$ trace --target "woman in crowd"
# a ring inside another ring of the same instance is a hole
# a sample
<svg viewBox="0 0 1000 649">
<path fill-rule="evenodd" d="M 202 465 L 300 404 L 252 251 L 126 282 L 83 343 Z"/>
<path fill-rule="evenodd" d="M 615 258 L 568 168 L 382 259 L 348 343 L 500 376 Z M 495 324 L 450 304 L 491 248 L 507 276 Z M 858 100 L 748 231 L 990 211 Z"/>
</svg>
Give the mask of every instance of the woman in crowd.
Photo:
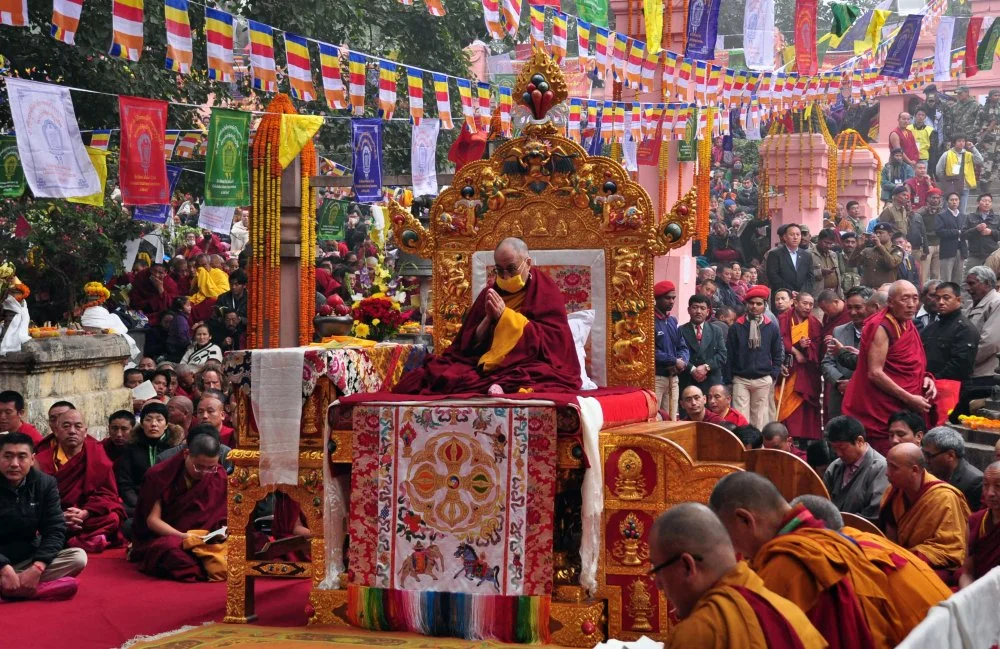
<svg viewBox="0 0 1000 649">
<path fill-rule="evenodd" d="M 203 323 L 195 327 L 193 334 L 193 339 L 191 345 L 184 354 L 180 361 L 183 364 L 187 364 L 197 366 L 202 366 L 209 360 L 215 360 L 222 361 L 222 352 L 218 345 L 212 343 L 211 333 L 209 327 Z"/>
</svg>

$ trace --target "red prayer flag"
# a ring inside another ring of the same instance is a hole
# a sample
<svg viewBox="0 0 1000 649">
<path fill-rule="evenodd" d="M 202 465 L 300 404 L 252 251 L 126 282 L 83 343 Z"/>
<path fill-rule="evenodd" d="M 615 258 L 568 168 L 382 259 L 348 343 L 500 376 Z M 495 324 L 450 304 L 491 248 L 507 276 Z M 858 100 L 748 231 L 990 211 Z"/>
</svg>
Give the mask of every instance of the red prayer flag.
<svg viewBox="0 0 1000 649">
<path fill-rule="evenodd" d="M 25 238 L 31 233 L 32 229 L 30 224 L 22 214 L 18 214 L 15 224 L 14 233 L 17 238 Z"/>
<path fill-rule="evenodd" d="M 818 72 L 817 38 L 816 34 L 817 0 L 796 0 L 795 42 L 796 70 L 801 75 L 814 75 Z"/>
<path fill-rule="evenodd" d="M 142 98 L 119 96 L 120 124 L 120 157 L 119 180 L 124 205 L 162 205 L 169 203 L 169 186 L 164 155 L 165 126 L 167 114 L 167 102 Z"/>
<path fill-rule="evenodd" d="M 965 71 L 966 77 L 972 77 L 978 72 L 977 59 L 977 51 L 980 34 L 984 18 L 983 16 L 975 16 L 970 18 L 967 30 L 967 36 L 965 52 Z"/>
</svg>

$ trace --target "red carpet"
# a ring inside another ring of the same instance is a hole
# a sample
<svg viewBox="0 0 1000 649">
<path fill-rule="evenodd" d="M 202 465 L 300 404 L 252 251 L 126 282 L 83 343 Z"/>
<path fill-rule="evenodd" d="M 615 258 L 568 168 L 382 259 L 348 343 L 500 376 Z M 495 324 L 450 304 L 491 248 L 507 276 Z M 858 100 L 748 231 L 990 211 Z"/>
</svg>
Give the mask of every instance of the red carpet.
<svg viewBox="0 0 1000 649">
<path fill-rule="evenodd" d="M 225 615 L 225 582 L 188 584 L 155 579 L 139 573 L 136 565 L 124 560 L 124 549 L 90 556 L 88 566 L 81 576 L 79 591 L 73 599 L 62 602 L 5 602 L 0 605 L 0 618 L 19 623 L 6 624 L 0 646 L 39 649 L 115 649 L 135 636 L 160 634 L 187 625 L 197 625 L 210 621 L 221 621 Z M 271 626 L 305 626 L 310 580 L 258 579 L 256 589 L 258 623 Z"/>
</svg>

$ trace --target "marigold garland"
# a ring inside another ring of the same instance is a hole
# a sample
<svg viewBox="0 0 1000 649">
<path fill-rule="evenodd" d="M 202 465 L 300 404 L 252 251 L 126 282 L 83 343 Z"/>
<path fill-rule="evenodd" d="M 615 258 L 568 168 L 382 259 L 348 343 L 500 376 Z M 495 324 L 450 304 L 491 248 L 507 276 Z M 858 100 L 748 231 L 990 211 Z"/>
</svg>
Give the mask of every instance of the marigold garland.
<svg viewBox="0 0 1000 649">
<path fill-rule="evenodd" d="M 312 297 L 316 292 L 315 270 L 316 256 L 316 193 L 311 186 L 311 177 L 317 173 L 317 159 L 314 145 L 311 141 L 306 143 L 301 153 L 301 205 L 300 234 L 301 238 L 300 253 L 299 345 L 305 346 L 312 342 L 314 303 Z"/>
<path fill-rule="evenodd" d="M 838 180 L 840 175 L 840 171 L 838 167 L 839 158 L 836 144 L 829 131 L 825 119 L 820 115 L 819 122 L 824 141 L 828 147 L 827 154 L 828 167 L 827 178 L 827 185 L 826 208 L 833 218 L 836 212 L 838 197 Z"/>
<path fill-rule="evenodd" d="M 706 250 L 710 223 L 710 191 L 712 148 L 711 134 L 714 128 L 715 108 L 707 108 L 705 130 L 701 139 L 697 141 L 697 169 L 695 174 L 696 192 L 696 211 L 697 215 L 696 228 L 696 237 L 700 241 L 702 253 Z"/>
<path fill-rule="evenodd" d="M 659 174 L 658 183 L 659 194 L 658 197 L 659 217 L 658 222 L 662 222 L 670 211 L 667 203 L 669 199 L 669 181 L 668 177 L 669 165 L 669 144 L 665 141 L 661 141 L 660 145 L 658 165 Z"/>
<path fill-rule="evenodd" d="M 665 16 L 664 33 L 666 42 L 662 45 L 665 49 L 671 47 L 673 39 L 672 26 L 672 0 L 665 0 L 665 11 L 664 9 Z"/>
<path fill-rule="evenodd" d="M 848 155 L 847 169 L 852 168 L 854 153 L 856 150 L 864 148 L 871 152 L 876 162 L 876 179 L 880 177 L 882 167 L 881 158 L 860 133 L 852 129 L 848 129 L 838 134 L 835 140 L 835 146 L 838 152 L 838 160 L 842 160 L 843 156 L 839 152 L 844 152 Z M 842 190 L 846 190 L 848 176 L 844 173 Z"/>
<path fill-rule="evenodd" d="M 970 415 L 961 415 L 958 417 L 959 422 L 974 430 L 979 430 L 983 429 L 990 430 L 1000 430 L 1000 420 L 992 419 L 980 416 Z"/>
</svg>

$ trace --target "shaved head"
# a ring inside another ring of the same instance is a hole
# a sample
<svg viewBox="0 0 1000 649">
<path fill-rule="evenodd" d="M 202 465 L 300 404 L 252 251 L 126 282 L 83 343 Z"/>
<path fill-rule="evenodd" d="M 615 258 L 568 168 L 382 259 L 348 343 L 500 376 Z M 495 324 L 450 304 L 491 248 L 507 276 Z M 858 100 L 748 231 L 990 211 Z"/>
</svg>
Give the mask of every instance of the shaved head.
<svg viewBox="0 0 1000 649">
<path fill-rule="evenodd" d="M 828 499 L 820 496 L 809 494 L 796 497 L 789 503 L 793 506 L 800 504 L 804 506 L 814 517 L 822 521 L 828 529 L 835 531 L 840 531 L 844 526 L 844 521 L 840 512 L 835 504 Z"/>
<path fill-rule="evenodd" d="M 658 518 L 652 528 L 650 539 L 650 560 L 656 585 L 675 606 L 680 617 L 687 617 L 707 591 L 737 565 L 736 554 L 726 529 L 715 514 L 707 507 L 698 503 L 683 503 L 673 507 Z"/>
<path fill-rule="evenodd" d="M 890 484 L 895 488 L 904 491 L 911 500 L 916 498 L 923 484 L 925 472 L 925 459 L 921 448 L 915 444 L 905 442 L 892 447 L 886 455 L 886 476 Z"/>
<path fill-rule="evenodd" d="M 986 508 L 990 510 L 995 514 L 1000 508 L 1000 461 L 995 461 L 986 467 L 983 477 L 982 492 L 982 505 Z"/>
<path fill-rule="evenodd" d="M 495 252 L 507 247 L 519 257 L 527 256 L 529 251 L 526 243 L 521 239 L 514 237 L 509 237 L 502 240 L 495 249 Z"/>
<path fill-rule="evenodd" d="M 924 458 L 920 447 L 911 443 L 901 443 L 890 449 L 887 455 L 887 460 L 891 459 L 896 461 L 901 466 L 911 467 L 914 466 L 924 467 Z"/>
<path fill-rule="evenodd" d="M 783 513 L 788 508 L 788 504 L 773 483 L 766 478 L 754 472 L 745 471 L 733 473 L 722 478 L 716 485 L 710 497 L 709 505 L 713 511 L 721 517 L 738 509 L 743 509 L 757 513 Z"/>
</svg>

